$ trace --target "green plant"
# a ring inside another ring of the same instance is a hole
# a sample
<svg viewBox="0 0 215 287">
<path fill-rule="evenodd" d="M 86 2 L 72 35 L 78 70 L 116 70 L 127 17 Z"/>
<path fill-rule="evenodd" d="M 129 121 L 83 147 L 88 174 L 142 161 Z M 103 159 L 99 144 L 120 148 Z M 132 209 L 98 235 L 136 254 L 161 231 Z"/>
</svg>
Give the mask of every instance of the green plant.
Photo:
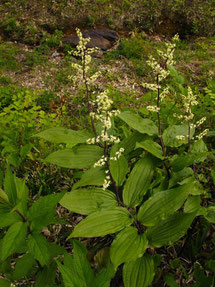
<svg viewBox="0 0 215 287">
<path fill-rule="evenodd" d="M 65 286 L 92 286 L 109 286 L 109 283 L 115 272 L 111 263 L 109 262 L 94 275 L 86 256 L 87 252 L 86 247 L 82 245 L 79 241 L 72 240 L 73 250 L 73 257 L 69 254 L 68 249 L 61 246 L 49 240 L 48 236 L 49 232 L 55 224 L 63 223 L 63 220 L 58 217 L 55 209 L 57 204 L 62 197 L 64 193 L 53 194 L 38 198 L 32 201 L 29 191 L 24 181 L 14 175 L 8 166 L 4 181 L 4 190 L 0 189 L 0 212 L 1 218 L 0 229 L 0 271 L 5 277 L 0 279 L 1 286 L 15 286 L 21 280 L 29 283 L 32 276 L 34 276 L 34 286 L 60 286 L 61 279 L 58 273 L 56 272 L 57 266 L 61 272 Z"/>
<path fill-rule="evenodd" d="M 172 68 L 174 64 L 173 55 L 175 47 L 175 43 L 167 43 L 167 52 L 157 51 L 161 58 L 160 64 L 151 56 L 148 62 L 154 73 L 155 83 L 143 83 L 144 88 L 152 90 L 152 94 L 155 98 L 155 105 L 152 104 L 146 108 L 157 115 L 157 121 L 145 118 L 131 111 L 120 112 L 116 110 L 111 110 L 112 101 L 108 97 L 107 90 L 96 96 L 91 87 L 99 74 L 91 75 L 89 66 L 94 49 L 86 49 L 86 45 L 89 39 L 84 39 L 78 29 L 79 43 L 78 49 L 75 55 L 81 57 L 81 63 L 76 63 L 72 65 L 77 71 L 77 75 L 73 79 L 74 83 L 81 81 L 82 88 L 84 89 L 92 128 L 90 136 L 87 131 L 76 131 L 63 128 L 54 128 L 41 132 L 37 136 L 51 142 L 66 144 L 67 149 L 61 149 L 51 154 L 46 158 L 47 162 L 63 167 L 81 171 L 78 177 L 74 178 L 74 184 L 71 192 L 67 192 L 60 200 L 61 205 L 71 211 L 86 216 L 74 229 L 67 239 L 79 237 L 102 237 L 111 234 L 110 259 L 115 269 L 124 262 L 122 274 L 125 287 L 141 286 L 146 287 L 152 283 L 155 275 L 156 255 L 156 249 L 165 246 L 170 246 L 184 236 L 196 217 L 201 216 L 210 222 L 215 222 L 214 212 L 215 208 L 213 204 L 208 206 L 201 206 L 201 202 L 208 194 L 203 189 L 196 169 L 199 162 L 203 162 L 211 155 L 202 139 L 206 131 L 195 136 L 195 128 L 200 126 L 204 119 L 194 123 L 193 106 L 197 105 L 197 101 L 190 87 L 184 87 L 184 79 Z M 178 112 L 178 117 L 186 122 L 182 124 L 171 124 L 163 130 L 161 118 L 161 110 L 164 103 L 170 96 L 169 88 L 164 86 L 165 80 L 169 75 L 173 75 L 177 81 L 177 88 L 182 95 Z M 75 286 L 72 270 L 65 269 L 59 264 L 65 286 Z M 83 274 L 79 277 L 89 286 L 96 286 L 86 280 Z"/>
<path fill-rule="evenodd" d="M 36 93 L 29 90 L 21 90 L 13 94 L 12 99 L 11 97 L 13 89 L 11 86 L 11 89 L 6 90 L 6 89 L 3 90 L 4 94 L 3 104 L 2 109 L 0 115 L 0 128 L 1 134 L 0 141 L 1 151 L 1 155 L 8 160 L 8 162 L 16 167 L 19 167 L 23 160 L 27 157 L 32 157 L 31 150 L 34 144 L 29 140 L 34 133 L 35 129 L 49 127 L 60 124 L 61 120 L 60 122 L 58 115 L 58 111 L 47 114 L 41 108 L 37 103 Z"/>
</svg>

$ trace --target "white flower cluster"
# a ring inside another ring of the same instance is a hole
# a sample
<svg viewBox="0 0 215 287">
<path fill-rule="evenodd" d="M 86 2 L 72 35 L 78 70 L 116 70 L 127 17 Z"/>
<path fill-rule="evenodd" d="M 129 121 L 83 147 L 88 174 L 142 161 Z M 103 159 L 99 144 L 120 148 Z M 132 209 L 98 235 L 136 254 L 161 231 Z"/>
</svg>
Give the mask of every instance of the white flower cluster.
<svg viewBox="0 0 215 287">
<path fill-rule="evenodd" d="M 103 155 L 94 165 L 94 168 L 103 166 L 104 164 L 105 166 L 105 162 L 106 163 L 108 158 Z"/>
<path fill-rule="evenodd" d="M 100 74 L 100 72 L 97 72 L 91 76 L 87 75 L 90 68 L 89 64 L 91 63 L 92 59 L 91 54 L 95 53 L 98 49 L 96 48 L 88 48 L 86 47 L 89 42 L 90 42 L 90 38 L 84 38 L 80 30 L 77 27 L 76 32 L 79 38 L 79 42 L 76 48 L 77 50 L 73 52 L 73 55 L 81 58 L 81 64 L 76 63 L 72 63 L 72 67 L 76 70 L 76 75 L 67 77 L 75 83 L 78 82 L 83 81 L 83 72 L 85 75 L 85 82 L 86 80 L 88 84 L 91 84 L 96 81 Z M 70 54 L 72 53 L 71 51 Z"/>
<path fill-rule="evenodd" d="M 111 122 L 111 117 L 115 116 L 120 113 L 119 112 L 118 110 L 110 110 L 113 102 L 107 95 L 108 91 L 107 90 L 103 92 L 100 95 L 96 96 L 96 100 L 91 102 L 91 103 L 94 107 L 96 110 L 96 112 L 92 112 L 91 111 L 90 116 L 95 119 L 101 121 L 102 125 L 102 130 L 100 134 L 95 138 L 88 139 L 87 142 L 88 144 L 92 144 L 100 142 L 100 141 L 108 143 L 119 143 L 120 139 L 117 137 L 112 135 L 108 135 L 108 129 L 109 131 L 112 125 Z"/>
<path fill-rule="evenodd" d="M 169 71 L 166 69 L 162 68 L 160 64 L 151 56 L 149 56 L 149 61 L 148 59 L 147 63 L 152 69 L 157 78 L 158 75 L 159 82 L 166 78 L 169 74 Z"/>
<path fill-rule="evenodd" d="M 104 181 L 103 186 L 103 190 L 106 190 L 110 185 L 111 184 L 110 177 L 111 176 L 107 175 Z"/>
<path fill-rule="evenodd" d="M 110 160 L 117 161 L 120 157 L 124 151 L 124 148 L 120 148 L 118 152 L 116 152 L 114 157 L 110 157 Z"/>
<path fill-rule="evenodd" d="M 159 54 L 161 58 L 163 63 L 159 64 L 158 62 L 154 57 L 150 56 L 148 61 L 147 62 L 147 63 L 151 68 L 155 76 L 155 80 L 156 82 L 155 84 L 151 83 L 142 83 L 142 86 L 149 89 L 153 91 L 157 91 L 161 89 L 162 88 L 160 84 L 159 83 L 165 79 L 169 74 L 169 72 L 168 67 L 175 64 L 174 60 L 173 60 L 176 44 L 175 42 L 179 40 L 179 36 L 176 34 L 170 43 L 166 43 L 166 50 L 165 52 L 158 50 L 158 54 Z M 160 92 L 160 100 L 162 101 L 169 93 L 169 89 L 165 88 L 164 90 Z M 157 107 L 149 106 L 146 108 L 150 111 L 154 112 L 158 112 L 159 111 Z"/>
<path fill-rule="evenodd" d="M 182 103 L 184 112 L 185 113 L 180 115 L 174 114 L 174 116 L 185 122 L 188 122 L 190 126 L 190 128 L 193 128 L 198 127 L 203 124 L 206 119 L 206 117 L 201 118 L 200 120 L 195 123 L 189 123 L 194 119 L 194 115 L 192 111 L 192 107 L 198 105 L 198 101 L 196 99 L 196 95 L 194 95 L 192 90 L 189 86 L 188 88 L 187 97 L 186 95 L 182 95 Z M 198 140 L 202 138 L 207 134 L 209 130 L 207 129 L 204 130 L 204 131 L 197 136 L 196 137 Z M 179 134 L 176 138 L 181 140 L 185 140 L 184 136 L 180 135 Z"/>
<path fill-rule="evenodd" d="M 152 112 L 159 112 L 160 110 L 160 108 L 155 106 L 147 106 L 146 109 Z"/>
<path fill-rule="evenodd" d="M 206 134 L 207 136 L 207 134 L 209 131 L 209 129 L 205 129 L 204 131 L 197 136 L 195 137 L 199 140 L 202 139 Z"/>
<path fill-rule="evenodd" d="M 181 140 L 186 140 L 188 138 L 186 136 L 182 135 L 178 135 L 177 134 L 176 139 Z"/>
</svg>

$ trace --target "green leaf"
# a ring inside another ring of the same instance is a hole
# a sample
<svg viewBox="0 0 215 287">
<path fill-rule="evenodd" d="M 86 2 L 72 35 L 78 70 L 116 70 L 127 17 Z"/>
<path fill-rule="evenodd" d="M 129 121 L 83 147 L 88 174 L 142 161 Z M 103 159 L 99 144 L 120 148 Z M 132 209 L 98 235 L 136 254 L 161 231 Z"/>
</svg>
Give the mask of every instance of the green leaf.
<svg viewBox="0 0 215 287">
<path fill-rule="evenodd" d="M 16 205 L 17 197 L 16 185 L 15 184 L 14 176 L 9 167 L 7 167 L 7 170 L 4 182 L 4 190 L 5 192 L 8 196 L 9 202 L 14 206 Z"/>
<path fill-rule="evenodd" d="M 208 152 L 208 149 L 206 145 L 202 139 L 201 139 L 197 141 L 196 141 L 192 144 L 191 151 L 191 153 L 197 154 L 198 153 L 204 152 Z M 203 162 L 206 158 L 206 156 L 202 156 L 204 157 L 198 159 L 196 162 Z"/>
<path fill-rule="evenodd" d="M 110 282 L 113 277 L 114 277 L 115 273 L 115 271 L 113 266 L 110 262 L 107 266 L 108 267 L 103 268 L 98 274 L 94 282 L 94 286 L 97 287 L 110 287 Z"/>
<path fill-rule="evenodd" d="M 177 70 L 172 66 L 167 67 L 169 68 L 170 73 L 171 77 L 173 77 L 177 82 L 179 84 L 183 85 L 185 80 L 183 76 L 179 74 Z"/>
<path fill-rule="evenodd" d="M 94 280 L 94 274 L 92 269 L 91 268 L 90 264 L 87 259 L 86 254 L 87 256 L 87 250 L 85 246 L 79 241 L 77 240 L 73 240 L 73 248 L 74 252 L 73 259 L 73 267 L 79 279 L 80 277 L 86 284 L 86 286 L 93 286 L 92 284 Z"/>
<path fill-rule="evenodd" d="M 188 197 L 187 201 L 185 203 L 184 208 L 184 212 L 187 213 L 191 213 L 197 211 L 201 208 L 201 199 L 200 195 L 195 195 L 197 196 L 192 196 Z"/>
<path fill-rule="evenodd" d="M 48 243 L 45 238 L 41 235 L 36 233 L 31 234 L 33 235 L 29 235 L 28 242 L 28 247 L 31 254 L 39 261 L 42 266 L 47 265 L 48 265 L 50 257 L 48 249 Z"/>
<path fill-rule="evenodd" d="M 0 224 L 0 228 L 1 228 L 12 225 L 13 224 L 16 222 L 20 221 L 22 220 L 20 216 L 16 213 L 4 213 L 0 212 L 0 219 L 1 217 Z"/>
<path fill-rule="evenodd" d="M 138 205 L 142 200 L 150 185 L 153 174 L 154 168 L 152 157 L 149 155 L 142 157 L 135 165 L 125 184 L 123 191 L 123 201 L 128 207 L 132 207 Z"/>
<path fill-rule="evenodd" d="M 41 132 L 35 135 L 37 137 L 44 139 L 53 143 L 63 143 L 71 145 L 75 145 L 81 143 L 85 143 L 86 141 L 90 136 L 84 131 L 77 131 L 60 127 L 55 127 Z"/>
<path fill-rule="evenodd" d="M 11 286 L 11 282 L 5 279 L 1 278 L 0 279 L 0 286 L 3 287 L 10 287 Z"/>
<path fill-rule="evenodd" d="M 126 262 L 124 265 L 123 270 L 123 280 L 125 287 L 146 287 L 150 285 L 153 279 L 154 275 L 154 264 L 153 259 L 150 255 L 145 255 L 141 258 L 139 258 L 135 261 Z"/>
<path fill-rule="evenodd" d="M 169 273 L 164 276 L 164 280 L 167 285 L 167 286 L 172 287 L 178 287 L 178 285 L 175 280 L 174 277 L 174 275 L 170 273 Z"/>
<path fill-rule="evenodd" d="M 113 242 L 111 246 L 110 252 L 110 256 L 111 260 L 116 268 L 117 267 L 122 263 L 129 261 L 133 261 L 142 256 L 144 253 L 147 247 L 148 242 L 144 233 L 140 235 L 138 234 L 138 230 L 134 227 L 128 227 L 120 232 L 116 237 Z"/>
<path fill-rule="evenodd" d="M 180 171 L 175 173 L 176 172 L 172 172 L 171 177 L 169 181 L 169 188 L 170 188 L 176 185 L 181 182 L 185 179 L 190 177 L 194 175 L 194 173 L 192 169 L 193 168 L 186 167 Z"/>
<path fill-rule="evenodd" d="M 176 188 L 158 192 L 151 197 L 146 201 L 143 204 L 140 208 L 138 212 L 137 218 L 143 225 L 148 226 L 153 226 L 158 223 L 162 220 L 166 219 L 169 215 L 173 213 L 180 208 L 188 196 L 189 192 L 190 192 L 191 184 L 187 184 Z"/>
<path fill-rule="evenodd" d="M 9 203 L 8 195 L 0 188 L 0 203 Z"/>
<path fill-rule="evenodd" d="M 138 142 L 136 145 L 136 148 L 142 148 L 150 153 L 156 157 L 162 160 L 164 159 L 162 152 L 162 149 L 160 145 L 152 140 L 146 140 L 142 142 Z"/>
<path fill-rule="evenodd" d="M 176 147 L 178 147 L 188 142 L 187 140 L 179 140 L 175 137 L 178 136 L 182 135 L 185 136 L 187 139 L 188 131 L 188 125 L 186 124 L 182 124 L 184 125 L 177 125 L 169 126 L 163 133 L 163 141 L 165 146 Z M 191 131 L 191 139 L 194 134 L 195 130 L 195 128 L 192 128 Z"/>
<path fill-rule="evenodd" d="M 121 154 L 120 158 L 115 161 L 111 160 L 110 163 L 110 171 L 113 178 L 116 184 L 116 186 L 121 186 L 123 183 L 125 179 L 126 174 L 128 171 L 128 162 L 123 154 L 122 156 Z"/>
<path fill-rule="evenodd" d="M 100 210 L 107 209 L 112 207 L 116 207 L 118 205 L 117 202 L 116 197 L 114 193 L 108 190 L 106 190 L 95 188 L 91 188 L 93 189 L 85 189 L 73 190 L 70 192 L 65 194 L 61 200 L 60 203 L 61 205 L 71 211 L 81 214 L 87 215 Z"/>
<path fill-rule="evenodd" d="M 111 209 L 99 211 L 91 214 L 86 218 L 81 221 L 75 228 L 71 235 L 68 238 L 68 239 L 72 237 L 95 237 L 104 236 L 108 234 L 114 233 L 121 230 L 122 229 L 131 225 L 132 224 L 132 220 L 129 216 L 129 215 L 128 211 L 124 208 L 120 207 L 116 207 Z"/>
<path fill-rule="evenodd" d="M 73 185 L 73 189 L 75 189 L 78 187 L 88 186 L 92 185 L 99 186 L 103 185 L 104 181 L 105 177 L 106 179 L 105 169 L 102 167 L 95 167 L 97 168 L 92 167 L 92 168 L 88 170 L 85 172 L 84 173 L 79 181 Z"/>
<path fill-rule="evenodd" d="M 204 216 L 209 222 L 214 223 L 215 223 L 215 205 L 212 205 L 206 208 L 206 210 L 207 212 L 205 216 Z"/>
<path fill-rule="evenodd" d="M 153 121 L 141 117 L 141 116 L 130 111 L 124 111 L 126 112 L 122 112 L 117 116 L 126 123 L 132 128 L 137 131 L 141 133 L 150 135 L 150 136 L 158 134 L 158 130 L 156 126 Z"/>
<path fill-rule="evenodd" d="M 103 151 L 100 147 L 93 145 L 81 145 L 77 147 L 72 149 L 66 149 L 57 151 L 49 155 L 45 160 L 50 163 L 55 164 L 61 167 L 69 168 L 74 169 L 80 169 L 89 168 L 102 157 L 103 153 Z"/>
<path fill-rule="evenodd" d="M 210 154 L 209 152 L 201 152 L 197 153 L 185 153 L 182 155 L 177 156 L 174 160 L 171 161 L 171 165 L 174 171 L 177 172 L 188 166 L 191 166 L 194 162 L 195 161 L 203 158 Z"/>
<path fill-rule="evenodd" d="M 27 155 L 31 150 L 33 146 L 32 144 L 28 143 L 29 144 L 25 144 L 25 145 L 21 147 L 20 152 L 20 156 L 23 158 L 25 158 Z"/>
<path fill-rule="evenodd" d="M 27 207 L 28 193 L 29 192 L 27 186 L 25 184 L 25 180 L 18 178 L 14 176 L 14 179 L 16 187 L 17 193 L 17 197 L 19 201 L 19 212 L 20 210 L 22 214 L 26 215 L 27 211 Z"/>
<path fill-rule="evenodd" d="M 9 256 L 15 252 L 16 248 L 25 238 L 27 231 L 27 227 L 25 223 L 21 222 L 17 222 L 10 226 L 10 227 L 7 232 L 3 239 L 2 245 L 1 256 L 2 260 L 4 260 Z"/>
<path fill-rule="evenodd" d="M 40 271 L 39 272 L 36 278 L 35 287 L 54 287 L 55 279 L 57 271 L 57 264 L 54 262 L 53 262 L 48 266 L 44 266 L 42 270 Z"/>
<path fill-rule="evenodd" d="M 63 193 L 59 193 L 57 194 L 46 195 L 46 196 L 40 198 L 35 202 L 33 204 L 29 209 L 28 214 L 28 220 L 31 221 L 31 228 L 34 229 L 39 230 L 39 231 L 44 227 L 51 223 L 56 212 L 56 206 L 57 204 L 63 196 Z"/>
<path fill-rule="evenodd" d="M 125 138 L 118 144 L 119 148 L 124 148 L 124 152 L 123 155 L 125 156 L 127 155 L 135 149 L 136 143 L 144 140 L 149 136 L 145 135 L 144 135 L 135 131 L 129 136 Z"/>
<path fill-rule="evenodd" d="M 65 284 L 65 287 L 88 287 L 85 282 L 84 282 L 82 278 L 79 278 L 75 272 L 70 270 L 67 266 L 63 265 L 57 260 L 57 262 L 56 260 L 59 269 L 62 275 L 64 284 Z"/>
<path fill-rule="evenodd" d="M 170 245 L 181 238 L 184 235 L 191 224 L 196 215 L 196 213 L 176 213 L 172 215 L 168 218 L 169 219 L 160 222 L 158 226 L 149 227 L 146 232 L 146 236 L 148 240 L 150 245 L 157 247 L 166 246 L 166 245 Z"/>
<path fill-rule="evenodd" d="M 33 256 L 30 254 L 28 253 L 26 254 L 17 260 L 12 276 L 13 280 L 19 280 L 23 278 L 27 275 L 29 271 L 32 267 L 35 261 L 34 260 Z"/>
</svg>

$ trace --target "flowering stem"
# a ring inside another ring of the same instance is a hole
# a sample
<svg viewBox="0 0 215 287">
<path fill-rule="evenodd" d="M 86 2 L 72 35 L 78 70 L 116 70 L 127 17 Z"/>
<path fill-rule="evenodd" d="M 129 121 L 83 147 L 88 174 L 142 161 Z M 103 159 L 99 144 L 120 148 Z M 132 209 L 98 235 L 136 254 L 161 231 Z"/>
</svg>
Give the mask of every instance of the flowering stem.
<svg viewBox="0 0 215 287">
<path fill-rule="evenodd" d="M 190 123 L 188 120 L 188 141 L 189 147 L 189 151 L 191 151 L 191 130 Z"/>
<path fill-rule="evenodd" d="M 162 149 L 162 153 L 165 158 L 166 153 L 165 152 L 165 148 L 162 136 L 161 120 L 160 117 L 160 95 L 159 80 L 159 76 L 157 73 L 157 109 L 158 125 L 158 130 L 160 141 L 160 142 Z M 164 162 L 164 166 L 165 166 L 167 173 L 169 179 L 170 177 L 170 172 L 168 167 L 166 163 L 167 162 Z"/>
<path fill-rule="evenodd" d="M 92 109 L 89 98 L 89 88 L 88 86 L 86 74 L 85 70 L 86 66 L 85 61 L 86 51 L 84 51 L 84 53 L 82 61 L 83 62 L 82 69 L 82 74 L 84 83 L 86 90 L 86 97 L 88 108 L 88 110 L 91 121 L 92 128 L 95 136 L 95 138 L 97 138 L 97 134 L 93 118 L 91 114 L 92 110 Z M 99 146 L 102 147 L 101 143 L 98 143 Z"/>
</svg>

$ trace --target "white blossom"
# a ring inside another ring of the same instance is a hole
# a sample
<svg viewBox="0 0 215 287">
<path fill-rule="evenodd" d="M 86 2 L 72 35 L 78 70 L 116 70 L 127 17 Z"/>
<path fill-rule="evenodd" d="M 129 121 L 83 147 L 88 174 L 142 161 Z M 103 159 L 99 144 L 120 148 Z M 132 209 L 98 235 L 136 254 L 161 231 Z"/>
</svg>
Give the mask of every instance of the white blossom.
<svg viewBox="0 0 215 287">
<path fill-rule="evenodd" d="M 160 108 L 156 106 L 147 106 L 146 109 L 152 112 L 159 112 Z"/>
<path fill-rule="evenodd" d="M 209 129 L 205 129 L 204 131 L 197 136 L 195 137 L 199 140 L 202 139 L 206 134 L 207 136 L 207 134 L 209 131 Z"/>
</svg>

